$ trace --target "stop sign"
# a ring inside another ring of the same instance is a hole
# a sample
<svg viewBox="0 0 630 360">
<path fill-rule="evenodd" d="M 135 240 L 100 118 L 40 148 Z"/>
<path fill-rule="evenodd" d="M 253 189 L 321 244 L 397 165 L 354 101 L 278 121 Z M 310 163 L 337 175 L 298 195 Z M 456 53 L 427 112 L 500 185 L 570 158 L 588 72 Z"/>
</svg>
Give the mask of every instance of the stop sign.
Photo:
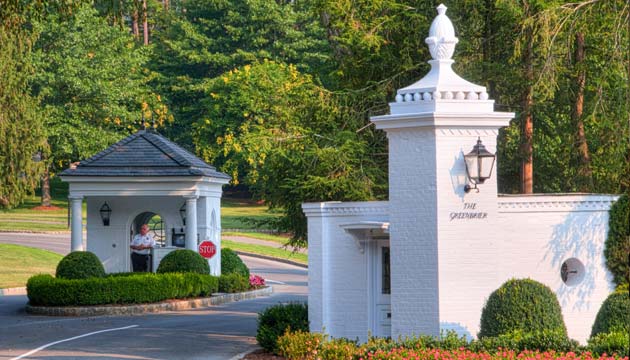
<svg viewBox="0 0 630 360">
<path fill-rule="evenodd" d="M 205 258 L 209 259 L 213 257 L 216 253 L 216 247 L 214 243 L 210 241 L 206 240 L 199 244 L 199 254 Z"/>
</svg>

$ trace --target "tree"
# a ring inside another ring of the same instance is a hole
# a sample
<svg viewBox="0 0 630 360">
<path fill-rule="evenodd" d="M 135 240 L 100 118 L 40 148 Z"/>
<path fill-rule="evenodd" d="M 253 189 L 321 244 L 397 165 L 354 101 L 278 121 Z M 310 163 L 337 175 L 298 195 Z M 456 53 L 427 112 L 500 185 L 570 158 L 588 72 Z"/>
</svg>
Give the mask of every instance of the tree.
<svg viewBox="0 0 630 360">
<path fill-rule="evenodd" d="M 145 67 L 151 48 L 137 46 L 129 33 L 115 26 L 109 26 L 90 4 L 79 6 L 70 16 L 56 12 L 33 24 L 40 34 L 33 55 L 36 71 L 30 79 L 33 94 L 40 99 L 42 115 L 45 124 L 48 149 L 45 153 L 46 164 L 52 172 L 65 168 L 72 162 L 89 157 L 118 140 L 127 133 L 144 125 L 140 123 L 141 111 L 145 112 L 146 118 L 160 125 L 169 118 L 168 111 L 161 101 L 161 97 L 151 91 L 147 85 L 152 75 Z"/>
<path fill-rule="evenodd" d="M 41 164 L 35 163 L 33 158 L 36 153 L 45 149 L 44 136 L 40 117 L 36 111 L 37 101 L 29 95 L 27 83 L 28 76 L 32 71 L 30 60 L 31 43 L 36 38 L 33 34 L 23 28 L 26 12 L 30 9 L 23 7 L 19 2 L 8 2 L 3 5 L 4 9 L 0 13 L 0 208 L 10 208 L 20 204 L 28 193 L 32 192 L 37 185 L 42 168 Z"/>
<path fill-rule="evenodd" d="M 248 185 L 255 195 L 272 207 L 282 208 L 285 215 L 276 226 L 294 232 L 294 244 L 303 246 L 306 233 L 306 221 L 301 209 L 302 202 L 334 200 L 367 200 L 385 196 L 386 156 L 375 156 L 371 142 L 374 136 L 369 130 L 359 131 L 365 121 L 359 122 L 334 96 L 314 83 L 310 76 L 302 74 L 293 66 L 264 60 L 251 66 L 246 65 L 207 82 L 204 87 L 208 96 L 202 103 L 205 113 L 194 126 L 194 139 L 199 155 L 232 176 L 233 183 L 243 182 Z"/>
</svg>

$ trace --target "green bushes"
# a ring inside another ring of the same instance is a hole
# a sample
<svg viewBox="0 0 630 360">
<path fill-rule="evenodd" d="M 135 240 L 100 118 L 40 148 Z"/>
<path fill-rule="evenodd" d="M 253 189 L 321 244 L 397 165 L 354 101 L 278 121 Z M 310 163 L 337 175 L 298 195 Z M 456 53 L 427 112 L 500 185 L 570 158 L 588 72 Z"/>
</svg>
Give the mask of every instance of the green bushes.
<svg viewBox="0 0 630 360">
<path fill-rule="evenodd" d="M 176 299 L 201 296 L 208 296 L 218 290 L 218 279 L 214 276 L 191 273 L 175 273 L 163 274 L 139 273 L 126 276 L 109 276 L 102 278 L 76 279 L 58 279 L 48 275 L 37 275 L 30 278 L 27 283 L 27 293 L 31 305 L 38 306 L 70 306 L 116 304 L 130 304 L 156 302 L 168 299 Z"/>
<path fill-rule="evenodd" d="M 210 272 L 208 261 L 195 251 L 187 249 L 178 249 L 167 254 L 161 261 L 157 269 L 157 273 L 191 272 L 201 274 L 209 274 Z"/>
<path fill-rule="evenodd" d="M 56 277 L 67 279 L 84 279 L 92 277 L 105 277 L 105 271 L 101 262 L 97 256 L 90 252 L 77 251 L 75 252 L 71 252 L 62 259 L 57 266 L 56 271 Z"/>
<path fill-rule="evenodd" d="M 566 335 L 566 328 L 563 320 L 560 306 L 554 293 L 546 286 L 530 279 L 513 279 L 508 281 L 490 295 L 482 311 L 479 337 L 493 337 L 519 330 L 525 332 L 553 331 Z"/>
<path fill-rule="evenodd" d="M 595 336 L 602 333 L 609 333 L 615 331 L 619 331 L 628 333 L 630 330 L 630 300 L 628 291 L 616 291 L 608 296 L 599 310 L 592 328 L 591 337 Z"/>
<path fill-rule="evenodd" d="M 269 307 L 259 314 L 258 321 L 258 328 L 256 338 L 258 344 L 266 350 L 275 353 L 279 352 L 277 341 L 287 330 L 309 332 L 308 311 L 307 304 L 299 303 L 284 304 Z"/>
<path fill-rule="evenodd" d="M 227 248 L 221 249 L 221 274 L 239 274 L 249 280 L 250 272 L 248 268 L 234 251 Z"/>
<path fill-rule="evenodd" d="M 556 330 L 548 330 L 529 332 L 525 332 L 518 330 L 494 337 L 485 337 L 472 342 L 469 347 L 475 351 L 494 351 L 500 348 L 504 349 L 508 349 L 516 351 L 535 350 L 545 351 L 550 350 L 565 352 L 576 352 L 579 348 L 579 342 L 569 339 L 564 332 Z"/>
<path fill-rule="evenodd" d="M 596 355 L 607 354 L 613 354 L 615 353 L 621 355 L 630 356 L 630 336 L 628 332 L 616 331 L 606 333 L 601 333 L 589 339 L 588 346 L 588 350 Z"/>
<path fill-rule="evenodd" d="M 250 289 L 249 279 L 244 277 L 239 274 L 225 274 L 220 276 L 218 280 L 218 284 L 219 292 L 232 293 L 245 291 Z"/>
<path fill-rule="evenodd" d="M 628 256 L 630 252 L 630 241 L 627 240 L 630 236 L 630 196 L 624 193 L 613 205 L 609 211 L 609 229 L 607 238 L 605 242 L 605 248 L 604 252 L 606 260 L 606 264 L 608 268 L 614 276 L 614 281 L 617 285 L 628 284 L 630 275 L 629 273 Z"/>
</svg>

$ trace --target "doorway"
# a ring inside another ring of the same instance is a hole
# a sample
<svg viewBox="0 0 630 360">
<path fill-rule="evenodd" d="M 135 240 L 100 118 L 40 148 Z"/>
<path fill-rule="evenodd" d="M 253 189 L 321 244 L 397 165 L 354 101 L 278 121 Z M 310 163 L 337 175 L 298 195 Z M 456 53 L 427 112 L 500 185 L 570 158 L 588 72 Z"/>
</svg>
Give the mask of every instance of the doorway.
<svg viewBox="0 0 630 360">
<path fill-rule="evenodd" d="M 154 239 L 156 244 L 155 247 L 165 247 L 167 241 L 164 221 L 159 214 L 152 212 L 143 212 L 136 216 L 131 223 L 129 230 L 129 235 L 127 249 L 129 249 L 127 258 L 131 259 L 131 251 L 129 247 L 135 235 L 140 233 L 140 229 L 142 225 L 147 224 L 149 228 L 149 233 Z M 152 257 L 150 255 L 149 260 L 149 266 L 148 271 L 155 271 Z M 128 260 L 127 271 L 133 271 L 132 265 L 131 261 Z"/>
<path fill-rule="evenodd" d="M 372 265 L 371 268 L 371 300 L 372 335 L 379 337 L 391 337 L 391 320 L 392 316 L 391 305 L 391 266 L 389 238 L 385 239 L 376 239 L 372 243 L 370 256 Z"/>
</svg>

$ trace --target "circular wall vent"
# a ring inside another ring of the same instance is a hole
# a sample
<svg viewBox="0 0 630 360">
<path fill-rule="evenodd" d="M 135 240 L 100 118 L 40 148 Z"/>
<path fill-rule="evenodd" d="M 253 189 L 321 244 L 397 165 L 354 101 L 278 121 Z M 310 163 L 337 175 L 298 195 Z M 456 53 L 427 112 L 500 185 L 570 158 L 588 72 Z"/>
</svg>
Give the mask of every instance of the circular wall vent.
<svg viewBox="0 0 630 360">
<path fill-rule="evenodd" d="M 577 285 L 582 282 L 585 276 L 585 268 L 582 262 L 575 258 L 569 258 L 562 263 L 560 273 L 562 281 L 568 286 L 573 286 Z"/>
</svg>

